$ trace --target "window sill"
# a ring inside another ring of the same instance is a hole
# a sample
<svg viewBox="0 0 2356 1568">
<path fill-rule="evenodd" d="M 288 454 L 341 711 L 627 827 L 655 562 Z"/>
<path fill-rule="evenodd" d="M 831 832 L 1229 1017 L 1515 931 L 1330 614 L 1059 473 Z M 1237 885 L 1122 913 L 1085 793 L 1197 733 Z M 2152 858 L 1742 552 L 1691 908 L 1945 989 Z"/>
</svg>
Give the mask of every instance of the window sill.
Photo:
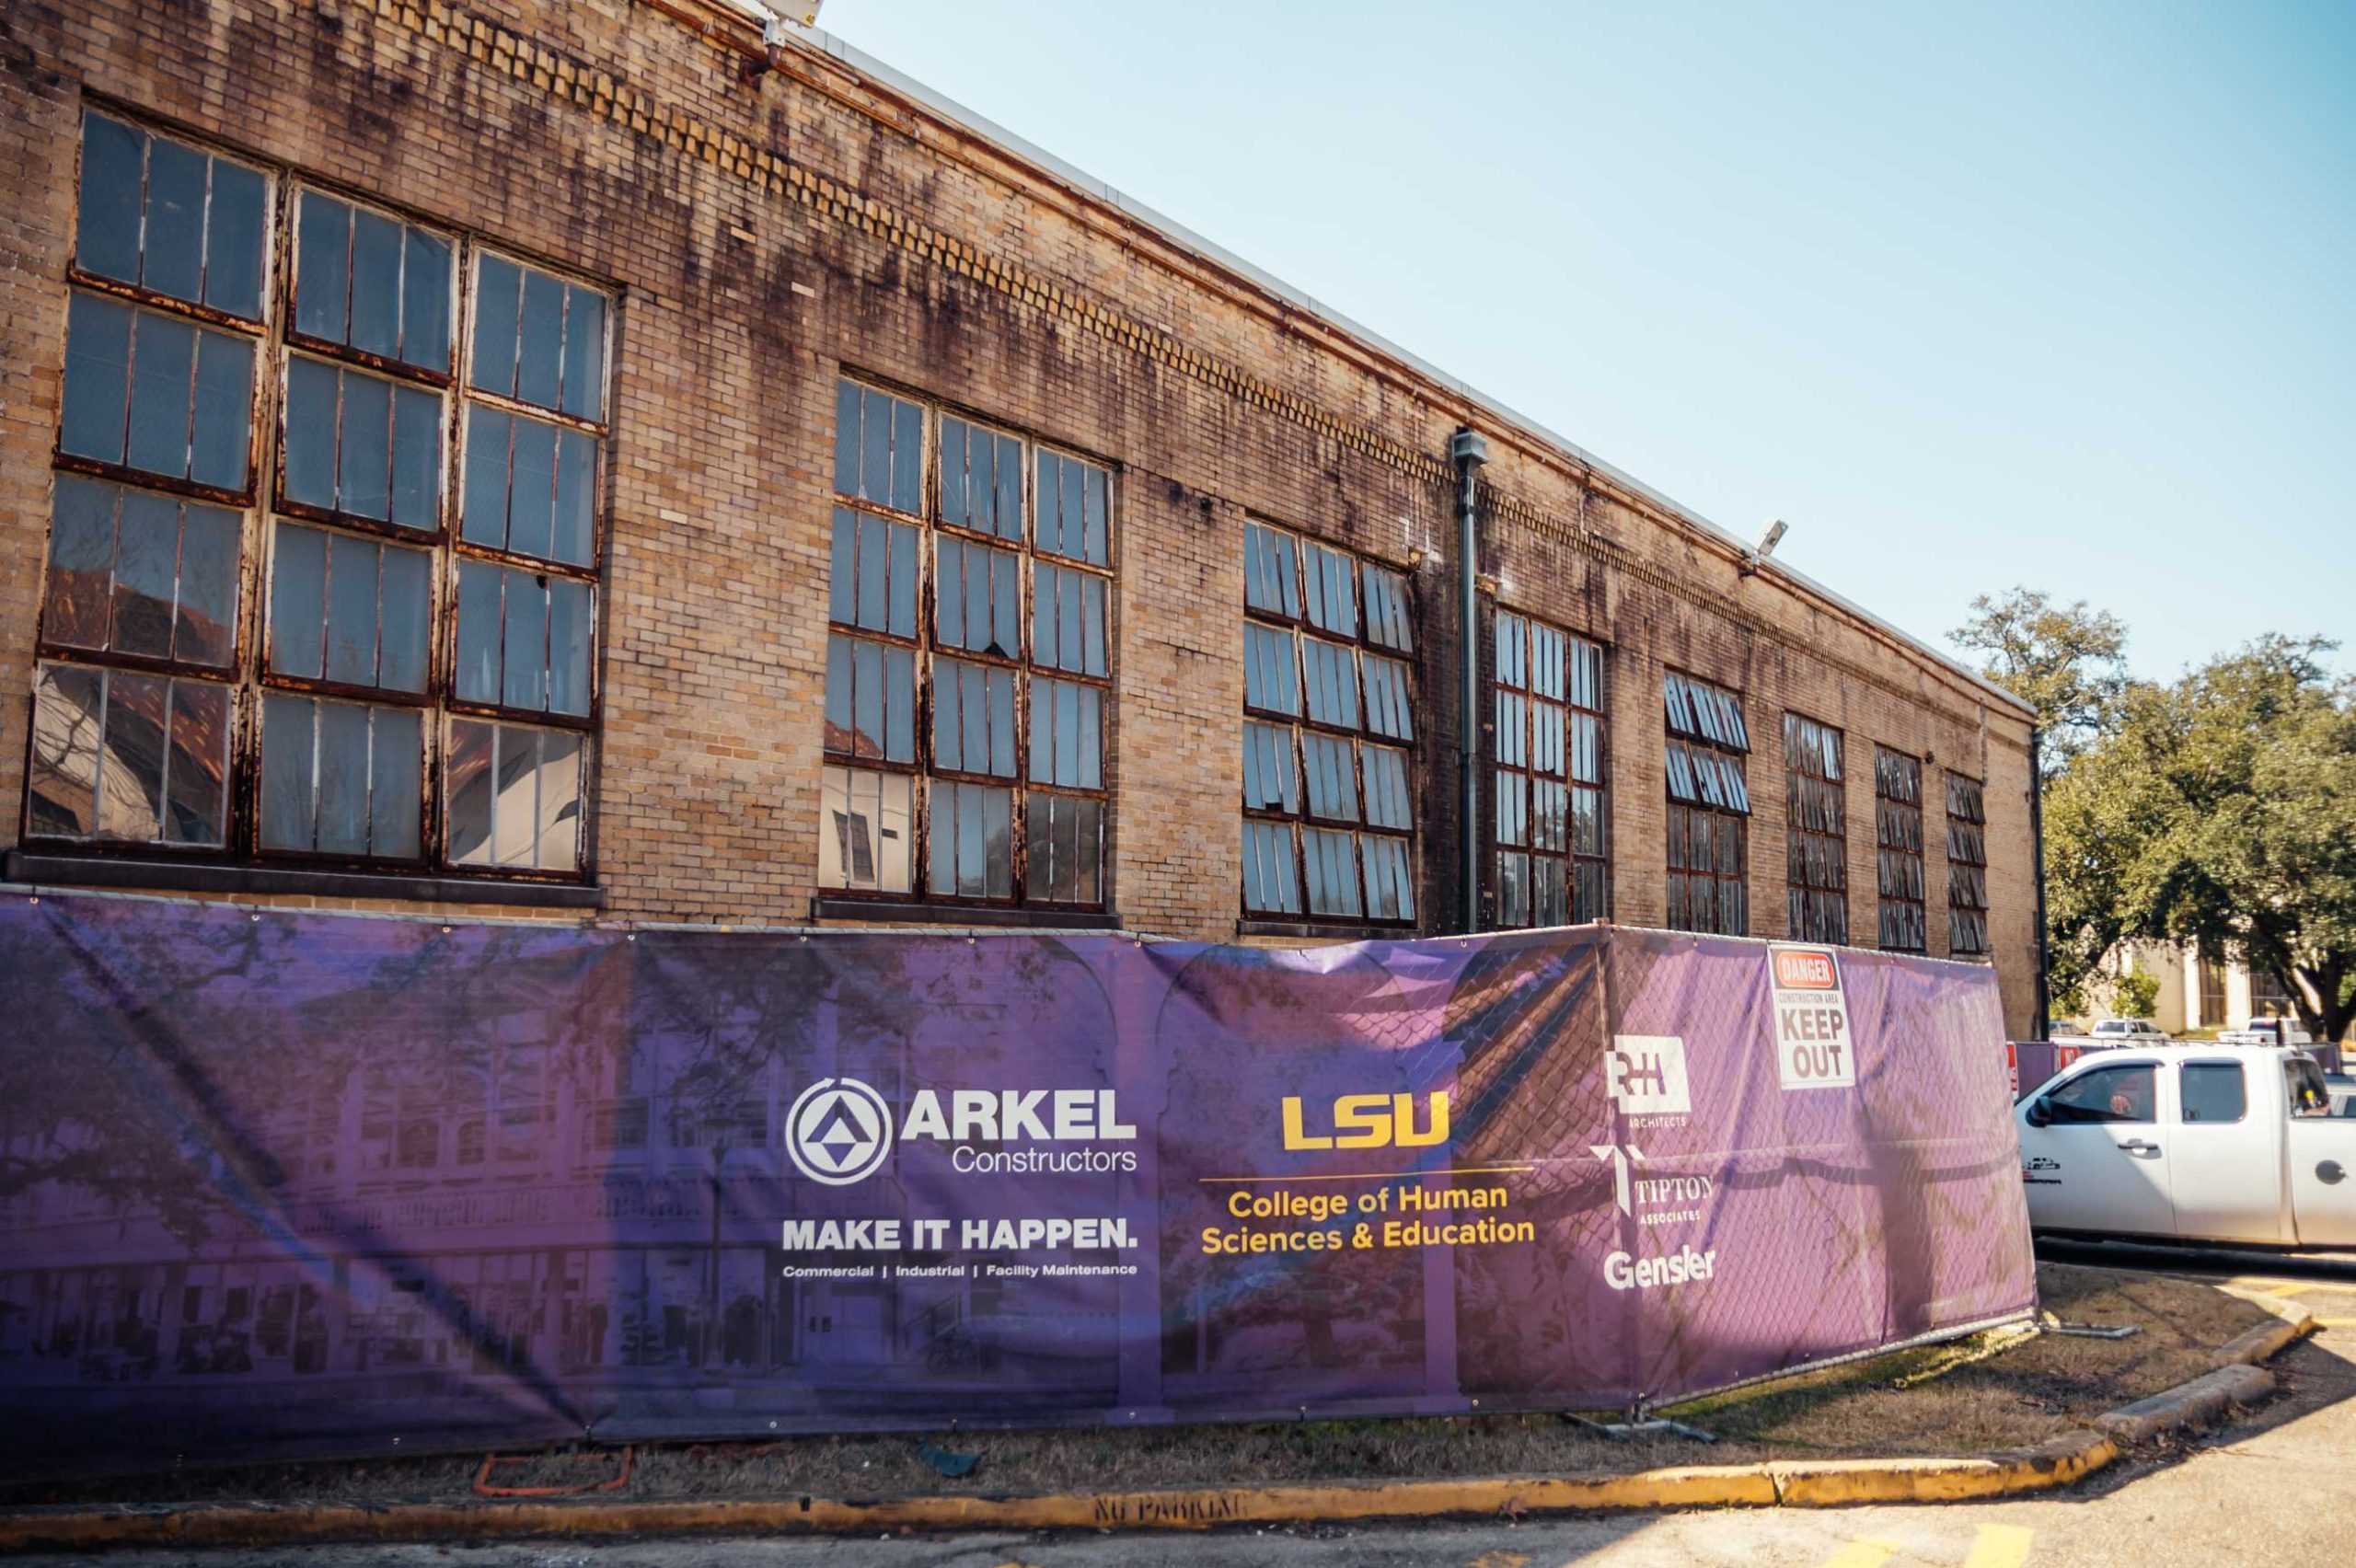
<svg viewBox="0 0 2356 1568">
<path fill-rule="evenodd" d="M 12 849 L 5 857 L 7 880 L 34 884 L 239 894 L 285 894 L 594 910 L 604 904 L 600 887 L 570 883 L 506 882 L 433 875 L 409 875 L 81 856 Z"/>
<path fill-rule="evenodd" d="M 912 924 L 948 928 L 1013 928 L 1091 931 L 1116 931 L 1122 928 L 1118 915 L 1108 912 L 952 905 L 820 895 L 813 899 L 812 918 L 817 923 Z"/>
<path fill-rule="evenodd" d="M 1420 933 L 1413 926 L 1388 926 L 1356 924 L 1325 924 L 1314 922 L 1246 918 L 1238 920 L 1236 929 L 1238 937 L 1265 938 L 1283 938 L 1344 941 L 1413 940 Z"/>
</svg>

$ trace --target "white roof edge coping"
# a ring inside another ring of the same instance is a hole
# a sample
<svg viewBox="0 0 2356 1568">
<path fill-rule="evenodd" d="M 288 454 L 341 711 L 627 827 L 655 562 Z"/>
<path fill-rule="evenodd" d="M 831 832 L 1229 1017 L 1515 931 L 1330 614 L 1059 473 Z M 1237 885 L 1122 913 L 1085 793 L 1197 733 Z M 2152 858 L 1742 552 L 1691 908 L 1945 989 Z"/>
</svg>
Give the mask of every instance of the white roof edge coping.
<svg viewBox="0 0 2356 1568">
<path fill-rule="evenodd" d="M 922 105 L 943 119 L 1047 173 L 1057 179 L 1137 219 L 1182 248 L 1190 250 L 1393 359 L 1500 421 L 1538 440 L 1744 556 L 1751 548 L 1742 537 L 1589 452 L 1542 422 L 1511 408 L 1195 231 L 830 33 L 784 18 L 785 30 L 808 47 Z M 1815 580 L 1769 558 L 1761 568 L 1867 624 L 1934 664 L 2034 719 L 2034 711 L 2027 702 L 1958 661 Z M 751 17 L 776 16 L 761 0 L 723 0 Z"/>
</svg>

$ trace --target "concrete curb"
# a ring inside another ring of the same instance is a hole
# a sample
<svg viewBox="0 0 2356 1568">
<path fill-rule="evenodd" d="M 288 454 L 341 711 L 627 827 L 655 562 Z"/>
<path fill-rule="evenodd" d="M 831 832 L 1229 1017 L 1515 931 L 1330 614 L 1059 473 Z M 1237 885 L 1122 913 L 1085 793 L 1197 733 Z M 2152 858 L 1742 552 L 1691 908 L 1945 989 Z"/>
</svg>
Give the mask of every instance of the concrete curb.
<svg viewBox="0 0 2356 1568">
<path fill-rule="evenodd" d="M 2220 1347 L 2212 1359 L 2212 1366 L 2220 1369 L 2237 1365 L 2253 1366 L 2269 1358 L 2297 1339 L 2316 1330 L 2316 1319 L 2303 1308 L 2277 1297 L 2252 1293 L 2242 1297 L 2275 1316 L 2279 1321 L 2252 1328 Z"/>
<path fill-rule="evenodd" d="M 2160 1433 L 2214 1420 L 2235 1406 L 2255 1404 L 2270 1396 L 2276 1386 L 2273 1375 L 2255 1366 L 2236 1364 L 2213 1370 L 2162 1393 L 2094 1418 L 2094 1427 L 2125 1442 L 2142 1442 Z"/>
<path fill-rule="evenodd" d="M 1018 1496 L 941 1496 L 866 1500 L 804 1497 L 742 1502 L 548 1502 L 280 1508 L 206 1505 L 139 1510 L 32 1509 L 0 1516 L 0 1551 L 294 1546 L 338 1541 L 475 1542 L 499 1539 L 629 1535 L 825 1534 L 864 1531 L 1207 1529 L 1228 1525 L 1394 1520 L 1453 1516 L 1747 1506 L 1824 1507 L 1872 1504 L 1946 1502 L 2023 1494 L 2070 1485 L 2116 1460 L 2125 1444 L 2206 1420 L 2271 1393 L 2274 1377 L 2252 1366 L 2314 1328 L 2314 1319 L 2288 1303 L 2258 1302 L 2282 1320 L 2239 1335 L 2217 1353 L 2220 1367 L 2177 1388 L 2094 1419 L 2093 1426 L 2027 1450 L 1971 1458 L 1840 1460 L 1667 1468 L 1622 1476 L 1514 1476 L 1386 1482 L 1345 1482 Z"/>
</svg>

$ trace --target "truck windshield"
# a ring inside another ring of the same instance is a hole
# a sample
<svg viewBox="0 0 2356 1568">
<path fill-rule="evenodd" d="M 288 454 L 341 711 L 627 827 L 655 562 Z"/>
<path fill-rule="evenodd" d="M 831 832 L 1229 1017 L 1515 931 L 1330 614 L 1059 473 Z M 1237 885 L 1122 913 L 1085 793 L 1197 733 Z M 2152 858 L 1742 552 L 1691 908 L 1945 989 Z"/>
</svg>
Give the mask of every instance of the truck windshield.
<svg viewBox="0 0 2356 1568">
<path fill-rule="evenodd" d="M 2323 1074 L 2313 1060 L 2302 1057 L 2290 1057 L 2283 1061 L 2292 1116 L 2326 1118 L 2331 1114 L 2330 1096 Z"/>
</svg>

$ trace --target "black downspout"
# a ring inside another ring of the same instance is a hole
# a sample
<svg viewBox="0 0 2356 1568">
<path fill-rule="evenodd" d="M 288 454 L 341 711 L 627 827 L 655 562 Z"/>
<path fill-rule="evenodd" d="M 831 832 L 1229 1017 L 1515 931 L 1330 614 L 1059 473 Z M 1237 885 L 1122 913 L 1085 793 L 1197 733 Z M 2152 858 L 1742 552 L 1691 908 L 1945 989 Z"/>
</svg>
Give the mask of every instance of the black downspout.
<svg viewBox="0 0 2356 1568">
<path fill-rule="evenodd" d="M 2034 859 L 2037 971 L 2035 978 L 2032 1039 L 2041 1042 L 2050 1040 L 2050 952 L 2047 913 L 2047 890 L 2041 803 L 2042 793 L 2041 728 L 2032 724 L 2030 731 L 2032 847 Z"/>
<path fill-rule="evenodd" d="M 1479 930 L 1481 871 L 1480 842 L 1478 624 L 1477 617 L 1477 473 L 1489 457 L 1484 438 L 1467 426 L 1455 431 L 1449 444 L 1449 460 L 1459 473 L 1458 519 L 1459 532 L 1461 711 L 1460 742 L 1461 808 L 1460 835 L 1460 929 L 1468 934 Z"/>
</svg>

